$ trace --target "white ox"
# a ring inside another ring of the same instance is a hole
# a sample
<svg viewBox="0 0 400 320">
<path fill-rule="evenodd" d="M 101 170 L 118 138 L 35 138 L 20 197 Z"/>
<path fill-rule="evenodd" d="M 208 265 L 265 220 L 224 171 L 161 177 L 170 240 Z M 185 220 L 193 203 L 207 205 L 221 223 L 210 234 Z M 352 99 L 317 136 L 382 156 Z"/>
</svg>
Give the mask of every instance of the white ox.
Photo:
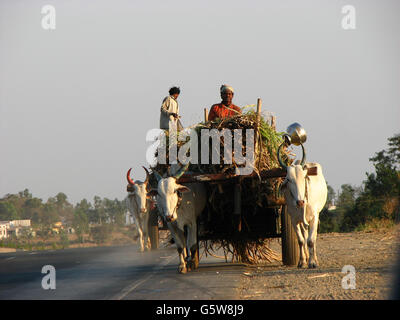
<svg viewBox="0 0 400 320">
<path fill-rule="evenodd" d="M 146 170 L 146 180 L 143 182 L 137 180 L 133 181 L 130 177 L 131 168 L 128 170 L 127 175 L 128 184 L 127 189 L 128 195 L 126 198 L 126 203 L 129 211 L 133 217 L 139 234 L 140 247 L 140 251 L 143 252 L 145 248 L 148 248 L 149 236 L 148 229 L 149 213 L 151 205 L 151 201 L 147 195 L 147 189 L 149 178 L 149 174 L 146 168 L 142 167 Z"/>
<path fill-rule="evenodd" d="M 149 196 L 156 196 L 157 207 L 160 214 L 164 217 L 167 222 L 168 227 L 175 241 L 180 260 L 178 271 L 180 273 L 185 273 L 198 267 L 199 260 L 198 253 L 197 228 L 197 219 L 204 209 L 206 205 L 206 188 L 200 183 L 188 183 L 184 185 L 176 183 L 187 169 L 187 165 L 179 170 L 176 175 L 162 178 L 158 173 L 154 171 L 158 184 L 157 189 L 149 192 Z M 185 226 L 188 233 L 185 236 Z"/>
<path fill-rule="evenodd" d="M 280 151 L 281 145 L 278 150 L 278 159 L 281 166 L 287 170 L 286 177 L 281 187 L 287 205 L 287 209 L 297 236 L 300 250 L 300 257 L 298 265 L 299 268 L 305 267 L 308 259 L 308 268 L 316 268 L 318 264 L 316 249 L 317 232 L 320 212 L 323 208 L 326 202 L 327 196 L 327 187 L 325 179 L 323 175 L 321 166 L 317 163 L 305 163 L 305 151 L 302 144 L 303 156 L 301 162 L 287 167 L 280 158 Z M 308 168 L 317 167 L 317 175 L 308 175 Z M 308 251 L 305 243 L 307 238 Z"/>
</svg>

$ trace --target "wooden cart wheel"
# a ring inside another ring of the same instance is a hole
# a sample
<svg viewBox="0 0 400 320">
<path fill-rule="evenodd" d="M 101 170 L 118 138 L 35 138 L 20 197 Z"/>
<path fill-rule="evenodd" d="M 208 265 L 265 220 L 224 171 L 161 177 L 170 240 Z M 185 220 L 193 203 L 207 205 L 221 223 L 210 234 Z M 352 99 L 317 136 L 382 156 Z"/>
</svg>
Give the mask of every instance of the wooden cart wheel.
<svg viewBox="0 0 400 320">
<path fill-rule="evenodd" d="M 292 225 L 290 217 L 287 211 L 287 205 L 283 205 L 281 213 L 281 223 L 282 245 L 282 260 L 284 265 L 290 266 L 297 265 L 299 260 L 300 253 L 299 252 L 299 247 L 296 234 L 294 229 Z"/>
<path fill-rule="evenodd" d="M 148 225 L 149 239 L 150 237 L 151 250 L 157 250 L 159 247 L 159 236 L 158 219 L 157 212 L 154 210 L 150 212 L 150 213 Z"/>
</svg>

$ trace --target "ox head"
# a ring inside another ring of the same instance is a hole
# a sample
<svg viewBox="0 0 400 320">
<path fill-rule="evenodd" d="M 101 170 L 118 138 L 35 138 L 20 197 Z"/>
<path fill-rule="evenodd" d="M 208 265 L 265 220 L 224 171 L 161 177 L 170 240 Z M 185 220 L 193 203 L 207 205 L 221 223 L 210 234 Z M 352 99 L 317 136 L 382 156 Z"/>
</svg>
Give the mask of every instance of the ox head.
<svg viewBox="0 0 400 320">
<path fill-rule="evenodd" d="M 148 194 L 148 196 L 156 196 L 157 203 L 157 207 L 160 214 L 164 216 L 165 220 L 169 222 L 174 222 L 178 217 L 177 213 L 180 203 L 182 199 L 182 193 L 188 192 L 191 190 L 187 187 L 177 183 L 177 181 L 184 173 L 188 169 L 189 163 L 187 165 L 181 168 L 174 176 L 166 177 L 161 177 L 155 170 L 154 172 L 157 179 L 158 183 L 157 189 L 151 190 Z"/>
<path fill-rule="evenodd" d="M 285 199 L 288 205 L 294 206 L 298 208 L 304 208 L 307 200 L 307 185 L 306 180 L 310 180 L 307 174 L 308 171 L 305 164 L 306 159 L 306 155 L 305 150 L 303 144 L 301 144 L 303 155 L 300 164 L 296 164 L 288 166 L 284 164 L 281 158 L 280 152 L 281 148 L 285 143 L 284 143 L 279 146 L 278 151 L 278 160 L 282 168 L 287 170 L 286 176 L 280 188 L 284 195 L 285 195 Z"/>
<path fill-rule="evenodd" d="M 148 197 L 147 192 L 147 188 L 149 180 L 149 174 L 148 170 L 144 167 L 143 167 L 146 172 L 146 180 L 143 182 L 138 181 L 134 182 L 130 177 L 131 169 L 128 170 L 127 175 L 127 179 L 128 183 L 127 187 L 128 197 L 129 201 L 133 202 L 133 203 L 137 208 L 139 212 L 144 213 L 146 212 L 148 208 L 146 208 L 147 200 Z"/>
</svg>

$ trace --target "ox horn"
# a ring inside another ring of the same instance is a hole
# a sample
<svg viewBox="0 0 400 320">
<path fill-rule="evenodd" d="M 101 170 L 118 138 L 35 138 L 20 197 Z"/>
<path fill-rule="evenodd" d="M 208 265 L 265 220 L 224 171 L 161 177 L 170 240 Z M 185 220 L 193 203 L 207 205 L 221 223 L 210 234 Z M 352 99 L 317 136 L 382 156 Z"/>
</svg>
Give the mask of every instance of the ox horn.
<svg viewBox="0 0 400 320">
<path fill-rule="evenodd" d="M 149 181 L 150 176 L 149 172 L 146 167 L 142 166 L 146 173 L 146 178 L 145 183 L 146 185 Z"/>
<path fill-rule="evenodd" d="M 133 168 L 130 168 L 127 173 L 126 178 L 127 176 L 127 180 L 129 184 L 134 185 L 135 183 L 130 177 L 130 173 L 132 169 Z"/>
<path fill-rule="evenodd" d="M 282 146 L 286 145 L 285 144 L 285 142 L 283 142 L 279 147 L 277 153 L 279 163 L 283 169 L 287 169 L 287 167 L 283 162 L 281 158 L 280 149 L 281 151 Z"/>
<path fill-rule="evenodd" d="M 304 168 L 305 168 L 306 158 L 306 154 L 305 149 L 302 143 L 300 141 L 300 144 L 302 148 L 303 156 L 302 154 L 302 159 L 300 165 Z"/>
<path fill-rule="evenodd" d="M 178 180 L 185 172 L 188 168 L 189 167 L 189 163 L 188 163 L 183 167 L 182 167 L 174 177 L 174 178 Z"/>
</svg>

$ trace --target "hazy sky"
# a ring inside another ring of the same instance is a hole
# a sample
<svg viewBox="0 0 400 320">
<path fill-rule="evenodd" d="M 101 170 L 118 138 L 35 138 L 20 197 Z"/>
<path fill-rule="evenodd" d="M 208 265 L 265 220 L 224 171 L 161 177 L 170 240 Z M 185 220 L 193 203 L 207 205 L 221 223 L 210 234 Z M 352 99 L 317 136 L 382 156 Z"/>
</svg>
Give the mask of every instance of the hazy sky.
<svg viewBox="0 0 400 320">
<path fill-rule="evenodd" d="M 177 84 L 182 90 L 179 99 L 183 124 L 187 126 L 203 120 L 203 108 L 219 102 L 219 86 L 225 82 L 235 89 L 234 104 L 241 106 L 256 103 L 258 97 L 263 101 L 263 111 L 271 111 L 277 116 L 277 130 L 284 131 L 292 122 L 299 122 L 307 131 L 308 139 L 305 145 L 309 161 L 321 162 L 327 182 L 337 190 L 344 182 L 359 186 L 372 167 L 368 159 L 387 146 L 387 139 L 400 131 L 400 4 L 399 0 L 325 1 L 284 0 L 268 1 L 108 1 L 70 0 L 56 1 L 0 0 L 0 197 L 28 188 L 34 195 L 45 200 L 61 191 L 74 203 L 84 198 L 92 201 L 94 196 L 122 199 L 125 195 L 127 169 L 132 167 L 134 179 L 142 179 L 145 175 L 141 165 L 146 165 L 146 131 L 159 125 L 159 108 L 170 87 Z M 56 30 L 43 30 L 41 8 L 51 4 L 56 10 Z M 343 5 L 353 5 L 356 11 L 356 30 L 343 30 Z"/>
</svg>

